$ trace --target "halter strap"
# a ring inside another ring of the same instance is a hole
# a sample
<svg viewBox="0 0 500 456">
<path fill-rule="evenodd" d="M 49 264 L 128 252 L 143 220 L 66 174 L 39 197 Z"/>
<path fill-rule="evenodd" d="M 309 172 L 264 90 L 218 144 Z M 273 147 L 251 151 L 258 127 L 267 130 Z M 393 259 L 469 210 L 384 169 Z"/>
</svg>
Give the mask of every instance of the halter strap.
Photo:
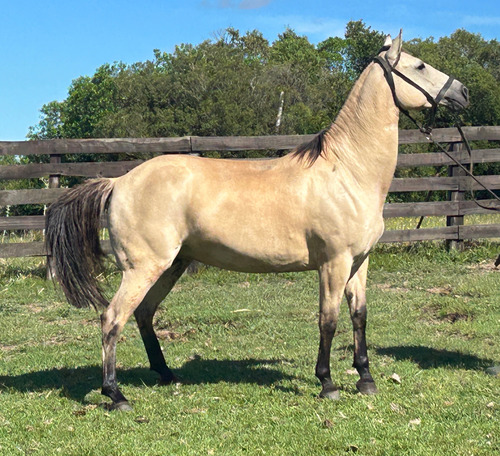
<svg viewBox="0 0 500 456">
<path fill-rule="evenodd" d="M 397 108 L 403 113 L 424 133 L 428 133 L 433 128 L 434 120 L 438 105 L 443 98 L 455 79 L 450 76 L 436 97 L 429 94 L 426 90 L 395 68 L 399 60 L 399 58 L 392 67 L 384 57 L 378 55 L 372 60 L 379 64 L 383 68 L 386 80 L 391 90 L 394 102 Z M 431 126 L 425 129 L 421 127 L 403 106 L 397 96 L 394 82 L 393 73 L 418 90 L 424 95 L 432 107 L 432 119 Z"/>
</svg>

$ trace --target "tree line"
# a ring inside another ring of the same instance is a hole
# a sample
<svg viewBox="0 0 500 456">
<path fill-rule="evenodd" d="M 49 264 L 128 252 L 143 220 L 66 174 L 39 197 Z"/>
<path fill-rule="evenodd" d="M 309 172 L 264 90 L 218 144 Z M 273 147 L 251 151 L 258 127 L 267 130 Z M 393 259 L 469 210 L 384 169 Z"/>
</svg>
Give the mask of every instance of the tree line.
<svg viewBox="0 0 500 456">
<path fill-rule="evenodd" d="M 344 38 L 331 37 L 315 45 L 288 28 L 271 44 L 256 30 L 242 34 L 234 28 L 228 28 L 216 38 L 196 45 L 180 44 L 171 53 L 154 50 L 154 59 L 128 65 L 123 63 L 104 64 L 91 76 L 82 76 L 71 82 L 66 100 L 47 103 L 41 109 L 41 121 L 29 130 L 28 139 L 123 137 L 159 137 L 193 135 L 203 136 L 289 134 L 314 133 L 329 125 L 339 111 L 356 79 L 383 44 L 385 33 L 371 29 L 361 21 L 352 21 L 347 24 Z M 464 114 L 464 123 L 472 125 L 498 125 L 500 118 L 500 46 L 497 40 L 486 41 L 480 35 L 457 29 L 451 36 L 435 40 L 431 37 L 406 41 L 404 46 L 407 51 L 447 74 L 451 74 L 468 86 L 471 94 L 471 105 Z M 277 126 L 277 114 L 283 105 L 281 123 Z M 440 123 L 449 121 L 444 113 Z"/>
<path fill-rule="evenodd" d="M 210 136 L 295 134 L 315 133 L 328 126 L 335 118 L 357 78 L 383 44 L 385 33 L 373 29 L 360 20 L 347 23 L 344 37 L 331 37 L 317 44 L 287 28 L 272 44 L 257 30 L 243 34 L 231 27 L 214 38 L 198 44 L 179 44 L 172 53 L 154 49 L 154 59 L 130 64 L 119 62 L 102 64 L 92 76 L 82 76 L 72 81 L 65 100 L 49 102 L 41 107 L 40 121 L 29 129 L 27 139 L 130 137 L 163 137 L 193 135 Z M 480 35 L 460 29 L 449 36 L 440 38 L 412 39 L 404 43 L 404 49 L 445 73 L 453 75 L 470 89 L 471 105 L 461 116 L 466 125 L 498 125 L 500 117 L 500 46 L 497 40 L 486 40 Z M 450 119 L 447 110 L 440 110 L 436 126 L 449 126 Z M 400 128 L 414 128 L 403 116 L 400 122 Z M 35 181 L 22 186 L 43 186 L 43 182 Z M 76 156 L 66 160 L 85 160 L 89 157 Z M 12 182 L 4 183 L 3 187 L 21 185 Z M 436 170 L 419 170 L 418 173 L 430 173 Z M 39 156 L 21 160 L 40 160 Z M 420 113 L 420 120 L 425 121 L 425 114 Z"/>
</svg>

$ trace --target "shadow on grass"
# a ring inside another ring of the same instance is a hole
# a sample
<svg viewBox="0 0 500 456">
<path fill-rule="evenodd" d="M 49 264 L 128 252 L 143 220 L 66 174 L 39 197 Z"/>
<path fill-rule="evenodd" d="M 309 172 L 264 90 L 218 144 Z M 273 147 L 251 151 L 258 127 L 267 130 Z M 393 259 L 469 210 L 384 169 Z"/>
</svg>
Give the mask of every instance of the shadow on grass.
<svg viewBox="0 0 500 456">
<path fill-rule="evenodd" d="M 175 374 L 188 384 L 206 384 L 223 382 L 234 383 L 244 383 L 269 386 L 285 380 L 291 380 L 296 378 L 270 366 L 282 364 L 282 360 L 251 359 L 245 360 L 226 360 L 204 359 L 197 357 L 185 363 L 181 368 L 175 370 Z M 0 391 L 38 392 L 46 390 L 61 389 L 61 394 L 71 399 L 84 403 L 88 391 L 101 388 L 101 367 L 96 365 L 71 368 L 56 368 L 48 370 L 30 372 L 14 376 L 0 376 Z M 147 368 L 133 368 L 129 369 L 116 369 L 120 385 L 139 386 L 152 386 L 157 383 L 158 375 Z M 288 388 L 280 385 L 275 388 L 288 392 L 296 393 L 295 388 Z"/>
<path fill-rule="evenodd" d="M 397 360 L 408 360 L 413 362 L 423 369 L 428 369 L 440 367 L 458 368 L 462 368 L 470 370 L 483 370 L 492 364 L 493 360 L 480 358 L 476 356 L 455 351 L 441 350 L 423 346 L 393 346 L 389 347 L 380 347 L 373 349 L 380 355 L 389 356 Z"/>
</svg>

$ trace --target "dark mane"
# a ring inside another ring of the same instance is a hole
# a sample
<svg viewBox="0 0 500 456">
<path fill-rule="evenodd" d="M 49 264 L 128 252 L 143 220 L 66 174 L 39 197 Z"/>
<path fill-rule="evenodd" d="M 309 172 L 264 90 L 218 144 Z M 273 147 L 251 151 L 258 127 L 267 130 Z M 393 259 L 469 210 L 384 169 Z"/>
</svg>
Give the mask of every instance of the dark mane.
<svg viewBox="0 0 500 456">
<path fill-rule="evenodd" d="M 322 154 L 324 144 L 326 129 L 319 133 L 310 141 L 302 144 L 298 146 L 295 150 L 291 152 L 293 157 L 297 157 L 299 161 L 305 160 L 310 167 Z"/>
</svg>

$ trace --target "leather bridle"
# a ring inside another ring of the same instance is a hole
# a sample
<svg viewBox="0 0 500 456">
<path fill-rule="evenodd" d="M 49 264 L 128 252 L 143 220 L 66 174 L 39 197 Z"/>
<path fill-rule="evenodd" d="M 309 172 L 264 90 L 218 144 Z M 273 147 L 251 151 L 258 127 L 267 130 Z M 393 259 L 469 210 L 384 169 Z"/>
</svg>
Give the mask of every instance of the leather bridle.
<svg viewBox="0 0 500 456">
<path fill-rule="evenodd" d="M 495 199 L 500 202 L 500 197 L 482 183 L 473 173 L 472 151 L 469 143 L 458 121 L 455 125 L 459 132 L 470 158 L 470 171 L 440 144 L 433 139 L 432 135 L 432 131 L 438 106 L 455 80 L 456 79 L 450 76 L 439 92 L 436 97 L 431 96 L 427 91 L 398 70 L 396 68 L 400 57 L 400 53 L 394 64 L 391 66 L 385 57 L 378 55 L 372 60 L 382 67 L 387 82 L 391 90 L 394 102 L 397 108 L 411 120 L 416 126 L 426 137 L 431 142 L 435 145 L 446 155 L 455 162 L 458 167 L 465 171 L 465 173 L 477 183 Z M 394 81 L 393 74 L 395 74 L 403 80 L 421 92 L 432 106 L 431 121 L 427 126 L 420 125 L 402 105 L 397 96 Z M 472 200 L 480 207 L 487 210 L 496 211 L 500 211 L 500 208 L 494 207 L 489 207 L 482 204 L 475 198 L 471 189 Z M 384 46 L 379 52 L 390 50 L 390 46 Z M 497 267 L 500 263 L 500 255 L 496 263 Z"/>
<path fill-rule="evenodd" d="M 429 134 L 432 130 L 437 109 L 439 104 L 455 80 L 456 79 L 450 76 L 435 98 L 423 88 L 398 70 L 396 68 L 399 61 L 399 56 L 392 67 L 389 63 L 386 58 L 379 55 L 372 60 L 382 67 L 387 82 L 391 90 L 394 102 L 397 108 L 404 114 L 425 134 Z M 421 92 L 432 106 L 431 122 L 429 126 L 425 127 L 419 125 L 416 121 L 402 105 L 396 94 L 395 84 L 393 74 L 395 74 L 407 83 Z M 381 52 L 390 48 L 388 47 L 384 47 Z"/>
</svg>

